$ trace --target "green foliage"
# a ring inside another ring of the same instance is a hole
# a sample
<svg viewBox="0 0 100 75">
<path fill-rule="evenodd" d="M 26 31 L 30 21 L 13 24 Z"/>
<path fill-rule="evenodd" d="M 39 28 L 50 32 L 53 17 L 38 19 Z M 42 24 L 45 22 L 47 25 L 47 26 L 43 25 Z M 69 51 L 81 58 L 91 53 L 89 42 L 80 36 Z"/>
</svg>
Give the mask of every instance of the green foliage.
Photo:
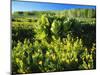
<svg viewBox="0 0 100 75">
<path fill-rule="evenodd" d="M 15 12 L 12 17 L 12 61 L 12 72 L 17 74 L 18 73 L 30 73 L 45 72 L 64 71 L 74 70 L 78 70 L 95 69 L 96 67 L 96 27 L 95 10 L 86 9 L 84 10 L 79 9 L 75 10 L 55 11 L 44 11 L 24 12 Z"/>
<path fill-rule="evenodd" d="M 61 23 L 62 22 L 55 20 L 54 20 L 51 27 L 51 31 L 55 34 L 57 34 L 60 30 L 61 25 L 60 27 Z"/>
<path fill-rule="evenodd" d="M 75 38 L 72 38 L 70 34 L 68 34 L 66 39 L 63 39 L 63 40 L 61 43 L 60 39 L 56 39 L 54 38 L 53 40 L 50 44 L 44 40 L 41 41 L 41 43 L 37 41 L 36 41 L 32 43 L 30 43 L 30 41 L 25 39 L 24 42 L 25 43 L 18 42 L 17 46 L 13 48 L 12 53 L 12 61 L 13 59 L 12 63 L 13 65 L 16 64 L 17 66 L 18 67 L 13 67 L 13 69 L 17 68 L 17 70 L 14 70 L 14 72 L 19 73 L 23 73 L 40 72 L 44 72 L 59 71 L 68 70 L 85 69 L 93 69 L 94 67 L 93 62 L 94 58 L 93 60 L 93 54 L 95 51 L 95 47 L 93 47 L 91 51 L 90 50 L 90 54 L 87 49 L 87 48 L 84 47 L 81 39 L 78 38 L 78 37 L 74 39 Z"/>
</svg>

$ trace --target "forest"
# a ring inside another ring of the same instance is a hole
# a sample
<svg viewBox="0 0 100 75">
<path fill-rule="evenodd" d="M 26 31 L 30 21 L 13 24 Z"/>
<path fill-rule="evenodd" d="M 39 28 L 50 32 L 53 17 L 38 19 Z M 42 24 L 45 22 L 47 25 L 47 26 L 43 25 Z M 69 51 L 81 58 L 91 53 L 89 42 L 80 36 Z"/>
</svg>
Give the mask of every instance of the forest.
<svg viewBox="0 0 100 75">
<path fill-rule="evenodd" d="M 39 11 L 17 11 L 12 13 L 12 26 L 11 24 L 12 30 L 12 38 L 11 42 L 12 44 L 11 57 L 12 61 L 11 62 L 12 74 L 17 74 L 34 73 L 53 72 L 64 71 L 83 70 L 87 70 L 96 69 L 96 9 L 80 9 L 76 8 L 78 9 L 61 10 Z"/>
</svg>

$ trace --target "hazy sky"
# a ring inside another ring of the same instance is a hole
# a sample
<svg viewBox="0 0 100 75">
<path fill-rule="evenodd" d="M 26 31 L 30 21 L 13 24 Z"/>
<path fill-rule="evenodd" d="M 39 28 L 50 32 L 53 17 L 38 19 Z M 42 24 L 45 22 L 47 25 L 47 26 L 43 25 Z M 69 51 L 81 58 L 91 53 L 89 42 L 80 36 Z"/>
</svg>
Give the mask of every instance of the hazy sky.
<svg viewBox="0 0 100 75">
<path fill-rule="evenodd" d="M 23 1 L 12 1 L 12 12 L 15 11 L 35 11 L 33 10 L 37 11 L 41 11 L 52 10 L 63 10 L 75 8 L 91 8 L 95 9 L 97 7 L 93 6 L 79 5 L 68 4 L 64 4 L 50 3 L 45 3 L 41 2 L 43 3 L 39 2 L 35 2 Z"/>
</svg>

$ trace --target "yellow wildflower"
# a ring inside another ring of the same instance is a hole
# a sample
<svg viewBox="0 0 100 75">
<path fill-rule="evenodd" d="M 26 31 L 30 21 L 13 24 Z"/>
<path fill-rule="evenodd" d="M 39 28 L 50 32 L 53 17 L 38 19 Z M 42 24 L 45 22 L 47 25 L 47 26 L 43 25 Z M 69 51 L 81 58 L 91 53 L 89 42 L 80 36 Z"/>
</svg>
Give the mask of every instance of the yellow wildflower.
<svg viewBox="0 0 100 75">
<path fill-rule="evenodd" d="M 40 66 L 42 63 L 42 61 L 39 61 Z"/>
<path fill-rule="evenodd" d="M 49 55 L 49 52 L 45 53 L 48 55 Z"/>
<path fill-rule="evenodd" d="M 87 51 L 87 48 L 84 49 Z"/>
<path fill-rule="evenodd" d="M 78 62 L 78 59 L 76 57 L 75 61 Z"/>
<path fill-rule="evenodd" d="M 94 48 L 90 49 L 93 51 L 96 49 Z"/>
</svg>

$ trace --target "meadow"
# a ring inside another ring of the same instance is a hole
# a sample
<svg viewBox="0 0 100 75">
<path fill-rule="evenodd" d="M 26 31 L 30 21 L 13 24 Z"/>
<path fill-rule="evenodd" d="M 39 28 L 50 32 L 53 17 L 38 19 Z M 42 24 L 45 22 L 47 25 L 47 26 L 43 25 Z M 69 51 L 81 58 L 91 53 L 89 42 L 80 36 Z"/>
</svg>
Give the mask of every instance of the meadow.
<svg viewBox="0 0 100 75">
<path fill-rule="evenodd" d="M 12 39 L 11 44 L 12 42 L 12 48 L 11 53 L 12 53 L 11 57 L 12 61 L 11 60 L 12 68 L 12 74 L 16 74 L 33 73 L 54 72 L 63 71 L 84 70 L 87 70 L 96 69 L 96 10 L 94 9 L 71 9 L 67 10 L 63 10 L 47 11 L 21 11 L 13 12 L 12 15 Z"/>
</svg>

